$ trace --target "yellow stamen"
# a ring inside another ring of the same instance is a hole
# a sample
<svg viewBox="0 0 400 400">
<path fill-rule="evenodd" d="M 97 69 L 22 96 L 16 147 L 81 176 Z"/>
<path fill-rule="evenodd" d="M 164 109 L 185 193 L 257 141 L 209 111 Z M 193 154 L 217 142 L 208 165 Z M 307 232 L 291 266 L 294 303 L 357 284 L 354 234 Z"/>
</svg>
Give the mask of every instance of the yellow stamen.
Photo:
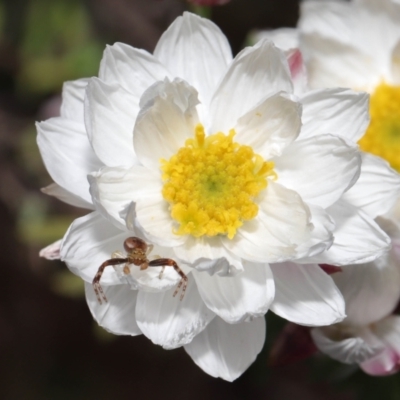
<svg viewBox="0 0 400 400">
<path fill-rule="evenodd" d="M 371 119 L 370 124 L 364 136 L 360 139 L 359 144 L 362 150 L 366 151 L 381 157 L 387 160 L 393 168 L 400 172 L 400 86 L 392 86 L 382 82 L 371 96 L 370 101 L 370 115 Z"/>
<path fill-rule="evenodd" d="M 227 136 L 220 132 L 206 137 L 203 126 L 199 123 L 195 129 L 194 138 L 186 140 L 185 146 L 179 149 L 177 153 L 168 160 L 161 159 L 162 178 L 164 182 L 162 193 L 164 198 L 170 205 L 171 216 L 177 223 L 176 235 L 208 236 L 227 235 L 230 239 L 234 237 L 238 228 L 246 221 L 253 219 L 258 214 L 258 207 L 254 200 L 261 190 L 267 188 L 267 178 L 276 179 L 273 162 L 265 162 L 261 156 L 255 154 L 250 146 L 241 145 L 233 141 L 235 131 L 231 130 Z"/>
</svg>

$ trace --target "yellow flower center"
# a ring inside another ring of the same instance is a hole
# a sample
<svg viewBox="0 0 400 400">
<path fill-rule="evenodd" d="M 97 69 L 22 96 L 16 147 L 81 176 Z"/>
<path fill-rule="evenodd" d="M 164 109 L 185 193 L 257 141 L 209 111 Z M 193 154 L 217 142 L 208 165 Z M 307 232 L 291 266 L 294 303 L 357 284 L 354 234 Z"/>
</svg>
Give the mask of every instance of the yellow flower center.
<svg viewBox="0 0 400 400">
<path fill-rule="evenodd" d="M 370 115 L 371 119 L 370 124 L 364 136 L 360 139 L 359 144 L 362 150 L 372 153 L 385 159 L 390 163 L 391 167 L 400 172 L 400 86 L 391 86 L 382 82 L 371 96 L 370 101 Z"/>
<path fill-rule="evenodd" d="M 259 155 L 255 154 L 251 146 L 241 145 L 232 141 L 236 131 L 231 130 L 228 135 L 218 133 L 206 137 L 203 126 L 199 124 L 195 129 L 195 134 L 194 138 L 186 140 L 184 147 L 180 148 L 177 153 L 168 160 L 161 160 L 162 178 L 164 182 L 162 193 L 164 198 L 170 205 L 171 216 L 178 224 L 175 234 L 184 235 L 188 234 L 198 237 L 205 235 L 209 236 L 226 235 L 231 239 L 243 222 L 253 219 L 258 214 L 258 206 L 254 201 L 256 197 L 267 185 L 267 176 L 275 180 L 277 176 L 273 169 L 273 162 L 267 162 Z"/>
</svg>

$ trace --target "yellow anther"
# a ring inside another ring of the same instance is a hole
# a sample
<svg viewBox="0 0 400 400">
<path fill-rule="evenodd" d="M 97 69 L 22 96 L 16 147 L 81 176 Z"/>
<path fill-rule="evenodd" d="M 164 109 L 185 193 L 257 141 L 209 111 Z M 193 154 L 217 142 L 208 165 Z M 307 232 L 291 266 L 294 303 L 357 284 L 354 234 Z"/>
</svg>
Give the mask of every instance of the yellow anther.
<svg viewBox="0 0 400 400">
<path fill-rule="evenodd" d="M 366 151 L 381 157 L 387 160 L 393 168 L 400 172 L 400 86 L 392 86 L 382 82 L 371 96 L 370 101 L 370 115 L 371 119 L 370 124 L 364 136 L 360 139 L 359 144 L 362 150 Z"/>
<path fill-rule="evenodd" d="M 268 178 L 277 179 L 273 162 L 267 162 L 260 156 L 256 154 L 250 146 L 241 145 L 233 141 L 235 130 L 230 130 L 227 136 L 221 132 L 205 137 L 204 127 L 200 124 L 195 127 L 194 138 L 186 140 L 185 146 L 179 149 L 177 153 L 168 160 L 161 160 L 162 178 L 164 182 L 162 193 L 164 198 L 170 205 L 171 216 L 177 223 L 175 233 L 181 235 L 205 236 L 227 235 L 229 239 L 234 237 L 238 228 L 246 221 L 254 218 L 258 212 L 258 207 L 254 200 L 257 195 L 267 186 Z"/>
</svg>

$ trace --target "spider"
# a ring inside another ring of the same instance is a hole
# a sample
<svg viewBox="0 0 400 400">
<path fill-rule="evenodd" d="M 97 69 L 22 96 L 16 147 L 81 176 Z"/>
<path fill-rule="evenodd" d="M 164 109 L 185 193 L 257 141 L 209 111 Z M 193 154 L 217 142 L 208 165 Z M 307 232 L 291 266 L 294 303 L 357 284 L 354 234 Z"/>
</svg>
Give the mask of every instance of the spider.
<svg viewBox="0 0 400 400">
<path fill-rule="evenodd" d="M 97 272 L 93 280 L 92 284 L 99 303 L 102 304 L 102 299 L 107 303 L 107 299 L 100 284 L 100 280 L 105 268 L 108 266 L 112 266 L 124 263 L 126 263 L 123 269 L 123 271 L 126 275 L 130 273 L 129 264 L 133 264 L 140 267 L 140 270 L 144 270 L 150 267 L 162 266 L 162 269 L 159 276 L 160 280 L 166 266 L 170 266 L 174 268 L 176 272 L 180 275 L 181 279 L 173 295 L 174 298 L 182 286 L 182 292 L 180 298 L 182 301 L 187 287 L 188 279 L 187 277 L 174 260 L 167 258 L 160 258 L 150 261 L 148 260 L 147 255 L 152 249 L 154 245 L 149 245 L 141 239 L 137 237 L 129 237 L 124 242 L 124 247 L 127 254 L 127 258 L 111 258 L 102 263 Z"/>
</svg>

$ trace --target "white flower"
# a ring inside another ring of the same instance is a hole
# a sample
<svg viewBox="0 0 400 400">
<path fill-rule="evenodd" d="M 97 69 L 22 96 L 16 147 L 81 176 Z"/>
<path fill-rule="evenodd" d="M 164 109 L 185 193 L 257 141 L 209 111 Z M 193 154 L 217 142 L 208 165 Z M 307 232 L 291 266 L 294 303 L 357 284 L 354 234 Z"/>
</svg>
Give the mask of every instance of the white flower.
<svg viewBox="0 0 400 400">
<path fill-rule="evenodd" d="M 366 96 L 341 90 L 321 91 L 300 101 L 295 96 L 285 55 L 267 40 L 245 49 L 233 61 L 226 38 L 212 22 L 187 13 L 175 21 L 160 39 L 153 55 L 119 43 L 106 49 L 100 68 L 99 77 L 65 84 L 61 116 L 38 124 L 38 142 L 46 167 L 56 183 L 47 188 L 47 192 L 75 205 L 96 210 L 74 222 L 63 239 L 61 254 L 70 269 L 86 281 L 86 297 L 93 316 L 104 328 L 116 334 L 137 335 L 143 333 L 155 343 L 167 348 L 183 346 L 196 363 L 209 374 L 233 381 L 251 364 L 262 348 L 265 335 L 264 316 L 275 297 L 274 312 L 293 321 L 312 326 L 330 324 L 344 319 L 343 298 L 331 279 L 315 263 L 333 260 L 335 264 L 372 261 L 387 250 L 389 239 L 371 218 L 346 202 L 343 197 L 360 175 L 361 157 L 356 147 L 339 136 L 344 129 L 358 136 L 367 122 Z M 149 257 L 174 259 L 188 277 L 188 288 L 181 302 L 172 296 L 180 277 L 173 268 L 167 268 L 159 280 L 160 267 L 141 270 L 135 265 L 106 268 L 100 280 L 109 303 L 99 305 L 93 290 L 92 281 L 102 263 L 113 255 L 126 256 L 119 251 L 128 236 L 135 236 L 154 246 Z"/>
<path fill-rule="evenodd" d="M 392 236 L 393 248 L 388 254 L 371 263 L 349 266 L 332 276 L 345 298 L 347 317 L 343 322 L 325 328 L 314 328 L 311 333 L 315 343 L 320 350 L 338 361 L 350 364 L 357 363 L 366 372 L 372 375 L 385 375 L 397 372 L 400 368 L 400 316 L 391 314 L 397 305 L 400 299 L 400 231 L 387 221 L 381 219 L 382 224 Z"/>
<path fill-rule="evenodd" d="M 306 61 L 308 73 L 308 80 L 311 88 L 344 87 L 367 91 L 371 94 L 370 108 L 371 122 L 365 134 L 358 143 L 362 149 L 384 158 L 398 171 L 400 170 L 400 2 L 393 0 L 359 0 L 350 2 L 340 1 L 321 2 L 317 1 L 306 1 L 302 3 L 301 19 L 299 23 L 300 37 L 300 46 Z"/>
</svg>

